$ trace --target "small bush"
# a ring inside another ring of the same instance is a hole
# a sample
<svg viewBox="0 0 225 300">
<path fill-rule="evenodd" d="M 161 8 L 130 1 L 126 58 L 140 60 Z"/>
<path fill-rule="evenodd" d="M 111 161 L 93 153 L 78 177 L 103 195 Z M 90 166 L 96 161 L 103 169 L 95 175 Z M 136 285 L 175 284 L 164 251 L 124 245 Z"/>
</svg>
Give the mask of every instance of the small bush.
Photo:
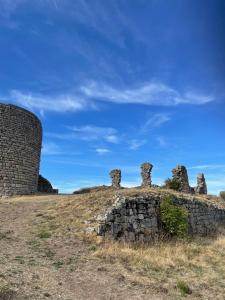
<svg viewBox="0 0 225 300">
<path fill-rule="evenodd" d="M 187 283 L 186 283 L 183 281 L 178 281 L 177 283 L 177 287 L 181 293 L 182 296 L 186 296 L 187 294 L 191 294 L 192 292 L 190 288 Z"/>
<path fill-rule="evenodd" d="M 46 239 L 51 237 L 51 233 L 48 231 L 44 229 L 40 230 L 41 231 L 37 234 L 37 238 L 38 237 L 42 239 Z"/>
<path fill-rule="evenodd" d="M 188 213 L 186 209 L 182 207 L 177 206 L 173 201 L 173 197 L 169 195 L 165 197 L 162 201 L 160 205 L 161 220 L 164 227 L 166 231 L 169 235 L 174 236 L 180 238 L 186 238 L 188 234 Z"/>
<path fill-rule="evenodd" d="M 225 199 L 225 191 L 221 191 L 220 194 L 220 199 L 221 197 L 224 201 Z"/>
<path fill-rule="evenodd" d="M 168 178 L 165 182 L 165 187 L 171 189 L 178 191 L 179 191 L 180 185 L 180 184 L 177 180 L 173 178 L 173 179 Z"/>
</svg>

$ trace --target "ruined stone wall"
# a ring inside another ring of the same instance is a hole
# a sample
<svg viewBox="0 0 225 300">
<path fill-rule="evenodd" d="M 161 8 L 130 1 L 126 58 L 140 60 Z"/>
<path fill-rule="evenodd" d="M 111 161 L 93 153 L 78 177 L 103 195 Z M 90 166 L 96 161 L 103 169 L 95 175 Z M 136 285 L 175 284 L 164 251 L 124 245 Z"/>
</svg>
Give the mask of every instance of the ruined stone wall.
<svg viewBox="0 0 225 300">
<path fill-rule="evenodd" d="M 32 194 L 37 192 L 40 158 L 42 138 L 42 129 L 41 124 L 37 117 L 29 111 L 13 105 L 0 104 L 0 196 L 6 196 L 28 194 Z"/>
<path fill-rule="evenodd" d="M 149 193 L 135 196 L 117 196 L 114 204 L 103 215 L 99 216 L 98 220 L 100 224 L 98 228 L 98 234 L 109 238 L 133 242 L 134 241 L 149 241 L 158 236 L 163 232 L 160 217 L 160 203 L 165 196 L 165 194 L 157 193 Z M 225 218 L 225 209 L 221 209 L 209 203 L 198 201 L 192 197 L 185 196 L 174 196 L 174 203 L 186 208 L 189 214 L 188 220 L 189 226 L 189 234 L 196 235 L 206 235 L 215 232 L 219 224 L 220 225 L 225 226 L 224 222 Z"/>
</svg>

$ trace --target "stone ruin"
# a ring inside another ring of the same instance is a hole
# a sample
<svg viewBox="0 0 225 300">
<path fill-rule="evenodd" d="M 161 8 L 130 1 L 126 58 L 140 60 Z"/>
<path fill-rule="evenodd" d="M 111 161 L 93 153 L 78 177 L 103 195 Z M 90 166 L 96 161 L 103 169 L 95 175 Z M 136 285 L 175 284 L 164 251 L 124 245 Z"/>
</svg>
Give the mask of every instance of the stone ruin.
<svg viewBox="0 0 225 300">
<path fill-rule="evenodd" d="M 197 187 L 195 189 L 195 193 L 198 194 L 207 194 L 207 187 L 204 175 L 205 174 L 201 173 L 199 175 L 198 173 L 197 180 Z"/>
<path fill-rule="evenodd" d="M 58 194 L 58 190 L 57 189 L 53 189 L 53 188 L 51 184 L 48 180 L 41 175 L 39 175 L 38 184 L 38 192 L 42 193 L 57 194 Z"/>
<path fill-rule="evenodd" d="M 115 169 L 110 172 L 110 176 L 112 180 L 112 187 L 115 188 L 119 189 L 121 187 L 120 182 L 121 184 L 121 170 L 117 169 Z"/>
<path fill-rule="evenodd" d="M 112 206 L 107 208 L 97 219 L 98 223 L 98 227 L 96 228 L 98 235 L 111 239 L 129 242 L 148 242 L 165 236 L 165 232 L 162 225 L 160 210 L 160 205 L 164 198 L 168 196 L 168 192 L 152 192 L 151 190 L 148 192 L 141 193 L 134 195 L 116 195 Z M 225 228 L 225 207 L 221 205 L 218 200 L 216 204 L 210 200 L 204 201 L 189 194 L 178 194 L 173 196 L 173 200 L 174 204 L 187 210 L 188 214 L 188 234 L 192 236 L 196 235 L 205 236 L 211 234 L 215 234 L 221 228 Z"/>
<path fill-rule="evenodd" d="M 179 187 L 178 191 L 181 192 L 191 194 L 207 194 L 207 187 L 205 179 L 204 174 L 198 174 L 197 181 L 197 187 L 194 188 L 189 185 L 189 182 L 187 170 L 185 166 L 181 165 L 177 165 L 172 171 L 172 175 L 173 179 L 174 180 L 179 183 Z M 142 188 L 146 188 L 150 187 L 155 188 L 159 188 L 159 186 L 157 185 L 152 184 L 151 177 L 151 173 L 153 166 L 151 163 L 146 162 L 142 164 L 141 165 L 141 171 L 142 183 L 140 187 Z M 109 173 L 111 178 L 112 182 L 111 186 L 115 188 L 121 188 L 121 170 L 117 169 L 114 169 Z"/>
<path fill-rule="evenodd" d="M 173 179 L 177 181 L 179 184 L 179 191 L 182 192 L 187 193 L 191 193 L 192 191 L 191 186 L 190 188 L 189 182 L 188 175 L 186 167 L 181 165 L 177 165 L 172 171 L 173 177 Z"/>
<path fill-rule="evenodd" d="M 151 173 L 153 166 L 153 165 L 147 162 L 146 162 L 142 164 L 141 167 L 142 184 L 141 186 L 144 188 L 147 187 L 151 187 Z"/>
<path fill-rule="evenodd" d="M 6 197 L 16 195 L 34 194 L 37 192 L 39 171 L 40 159 L 42 140 L 42 128 L 40 120 L 32 113 L 22 108 L 9 104 L 0 104 L 0 197 Z"/>
</svg>

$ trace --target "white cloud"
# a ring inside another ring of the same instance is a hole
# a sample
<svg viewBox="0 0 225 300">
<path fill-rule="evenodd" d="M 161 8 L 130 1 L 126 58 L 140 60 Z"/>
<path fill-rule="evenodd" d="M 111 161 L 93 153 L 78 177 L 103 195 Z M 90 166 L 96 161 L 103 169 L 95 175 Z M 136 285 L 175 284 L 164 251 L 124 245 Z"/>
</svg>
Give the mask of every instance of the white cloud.
<svg viewBox="0 0 225 300">
<path fill-rule="evenodd" d="M 111 143 L 117 144 L 119 141 L 119 140 L 118 136 L 111 134 L 113 135 L 110 135 L 106 136 L 106 141 L 110 142 Z"/>
<path fill-rule="evenodd" d="M 34 95 L 30 93 L 26 94 L 16 90 L 12 90 L 8 98 L 15 103 L 27 108 L 31 110 L 36 110 L 42 113 L 46 111 L 62 112 L 87 110 L 96 108 L 96 106 L 90 101 L 86 99 L 76 97 L 72 95 L 45 96 L 43 95 Z"/>
<path fill-rule="evenodd" d="M 118 143 L 119 139 L 117 135 L 117 130 L 113 128 L 109 127 L 100 127 L 92 125 L 87 125 L 83 126 L 74 126 L 70 128 L 73 131 L 74 135 L 75 136 L 84 140 L 90 141 L 93 140 L 103 140 L 107 142 L 115 144 Z"/>
<path fill-rule="evenodd" d="M 183 94 L 165 84 L 157 82 L 151 82 L 144 84 L 137 88 L 121 89 L 112 87 L 106 84 L 92 81 L 89 84 L 81 86 L 77 92 L 54 95 L 46 95 L 30 93 L 25 93 L 18 90 L 11 90 L 8 96 L 3 98 L 6 101 L 14 103 L 43 114 L 48 111 L 59 112 L 80 111 L 98 108 L 99 101 L 109 102 L 121 104 L 137 104 L 148 105 L 171 106 L 182 104 L 192 104 L 198 105 L 207 103 L 215 100 L 213 96 L 209 95 L 203 95 L 191 92 L 188 92 Z M 157 127 L 170 120 L 169 114 L 165 113 L 158 113 L 151 117 L 144 126 L 145 131 L 146 130 L 151 127 Z M 116 137 L 113 134 L 107 138 L 113 142 L 118 142 Z"/>
<path fill-rule="evenodd" d="M 135 88 L 124 89 L 114 88 L 104 83 L 94 82 L 96 81 L 91 81 L 90 83 L 81 87 L 81 91 L 88 97 L 103 101 L 116 103 L 121 104 L 133 104 L 131 103 L 140 104 L 150 105 L 169 106 L 173 106 L 181 104 L 188 104 L 199 105 L 207 103 L 216 99 L 211 95 L 207 95 L 199 94 L 191 92 L 182 93 L 175 89 L 163 83 L 159 82 L 153 82 L 153 81 L 143 84 L 139 87 Z"/>
<path fill-rule="evenodd" d="M 102 155 L 112 152 L 108 149 L 104 148 L 97 148 L 95 151 L 98 153 L 96 154 Z"/>
<path fill-rule="evenodd" d="M 188 169 L 204 170 L 217 169 L 225 169 L 225 164 L 210 164 L 206 165 L 198 165 L 189 167 Z"/>
<path fill-rule="evenodd" d="M 67 150 L 62 149 L 59 145 L 53 142 L 44 142 L 43 144 L 42 151 L 42 155 L 48 156 L 53 155 L 65 155 L 67 156 L 80 155 L 81 153 L 77 151 L 73 151 Z"/>
<path fill-rule="evenodd" d="M 132 150 L 136 150 L 138 149 L 146 143 L 146 140 L 140 140 L 134 139 L 130 141 L 130 147 L 128 147 Z"/>
<path fill-rule="evenodd" d="M 47 132 L 46 135 L 47 137 L 56 138 L 62 140 L 67 140 L 78 139 L 89 142 L 98 140 L 113 144 L 118 144 L 119 140 L 118 134 L 116 129 L 109 127 L 101 127 L 93 125 L 86 125 L 82 126 L 78 126 L 66 127 L 71 131 L 63 133 L 53 133 Z"/>
<path fill-rule="evenodd" d="M 52 142 L 47 142 L 49 143 L 45 143 L 43 144 L 42 153 L 44 155 L 54 155 L 61 154 L 60 147 L 56 144 Z"/>
<path fill-rule="evenodd" d="M 167 122 L 171 120 L 171 118 L 169 114 L 167 113 L 156 113 L 147 120 L 141 128 L 142 133 L 143 132 L 146 132 L 152 129 L 153 128 L 158 127 Z"/>
</svg>

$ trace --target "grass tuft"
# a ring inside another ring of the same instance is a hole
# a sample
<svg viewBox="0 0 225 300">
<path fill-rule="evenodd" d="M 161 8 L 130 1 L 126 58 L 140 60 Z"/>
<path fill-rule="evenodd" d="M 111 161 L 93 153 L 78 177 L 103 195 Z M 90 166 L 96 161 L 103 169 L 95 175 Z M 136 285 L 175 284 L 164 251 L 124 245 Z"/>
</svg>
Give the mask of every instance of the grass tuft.
<svg viewBox="0 0 225 300">
<path fill-rule="evenodd" d="M 182 281 L 178 281 L 177 283 L 177 287 L 180 292 L 182 296 L 185 296 L 189 294 L 192 294 L 192 291 L 186 282 Z"/>
</svg>

